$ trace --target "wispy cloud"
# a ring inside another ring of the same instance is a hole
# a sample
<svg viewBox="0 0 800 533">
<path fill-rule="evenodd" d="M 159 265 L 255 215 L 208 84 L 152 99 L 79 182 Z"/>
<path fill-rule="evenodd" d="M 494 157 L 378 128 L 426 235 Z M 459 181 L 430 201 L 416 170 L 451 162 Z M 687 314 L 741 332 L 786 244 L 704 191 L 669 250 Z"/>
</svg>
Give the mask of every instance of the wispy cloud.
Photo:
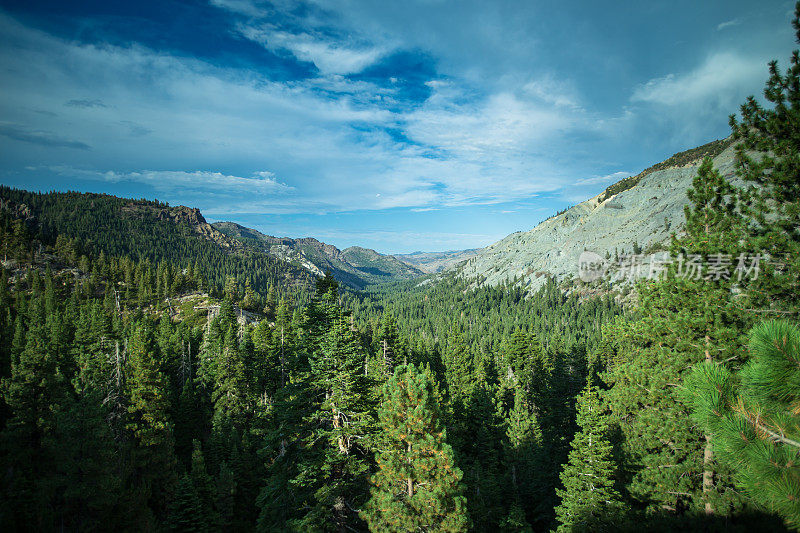
<svg viewBox="0 0 800 533">
<path fill-rule="evenodd" d="M 669 74 L 660 78 L 653 79 L 638 87 L 633 93 L 632 100 L 669 105 L 702 102 L 710 100 L 730 99 L 731 96 L 737 97 L 738 89 L 747 88 L 752 84 L 752 80 L 765 72 L 765 66 L 762 59 L 749 57 L 728 52 L 712 54 L 700 65 L 691 71 L 679 74 Z"/>
<path fill-rule="evenodd" d="M 322 75 L 358 73 L 368 66 L 374 63 L 388 52 L 385 48 L 366 45 L 358 46 L 352 46 L 338 39 L 334 39 L 321 35 L 315 35 L 304 32 L 294 33 L 287 31 L 281 30 L 271 24 L 262 24 L 255 26 L 247 24 L 241 24 L 238 29 L 242 35 L 272 51 L 288 51 L 301 61 L 307 61 L 313 63 Z"/>
<path fill-rule="evenodd" d="M 588 185 L 594 185 L 615 182 L 632 175 L 630 172 L 620 172 L 622 171 L 604 176 L 597 176 L 579 179 L 575 181 L 575 185 L 581 186 Z"/>
<path fill-rule="evenodd" d="M 141 47 L 99 47 L 65 42 L 25 28 L 6 18 L 0 24 L 16 42 L 27 43 L 22 52 L 0 55 L 0 67 L 24 73 L 1 84 L 11 93 L 41 102 L 58 100 L 58 95 L 92 87 L 105 106 L 96 108 L 99 113 L 85 116 L 84 107 L 66 106 L 58 120 L 28 117 L 31 122 L 53 127 L 53 135 L 37 140 L 70 144 L 62 132 L 69 131 L 97 149 L 91 162 L 101 175 L 112 168 L 114 179 L 139 180 L 164 189 L 169 180 L 173 191 L 221 181 L 212 175 L 155 173 L 147 168 L 204 167 L 223 176 L 248 176 L 262 168 L 272 169 L 296 190 L 291 198 L 259 200 L 244 197 L 214 204 L 234 211 L 269 212 L 331 212 L 357 209 L 420 208 L 497 203 L 528 197 L 535 192 L 560 188 L 563 171 L 546 161 L 531 160 L 531 156 L 576 128 L 584 127 L 579 110 L 554 108 L 521 90 L 481 96 L 449 83 L 432 83 L 435 92 L 411 113 L 398 113 L 386 89 L 364 81 L 351 81 L 341 77 L 283 82 L 212 66 L 194 59 L 159 54 Z M 87 159 L 54 157 L 41 163 L 85 169 Z M 35 60 L 41 67 L 32 71 L 22 68 Z M 341 85 L 335 96 L 327 92 L 332 83 Z M 389 130 L 401 130 L 405 140 L 389 134 Z M 127 161 L 127 168 L 114 168 L 117 161 Z M 57 58 L 73 57 L 68 66 Z M 87 103 L 100 99 L 87 94 Z"/>
<path fill-rule="evenodd" d="M 67 101 L 64 105 L 69 107 L 86 108 L 103 108 L 108 107 L 99 99 L 74 99 Z"/>
<path fill-rule="evenodd" d="M 739 19 L 733 19 L 721 23 L 717 25 L 717 31 L 720 31 L 725 29 L 731 27 L 737 26 L 741 24 L 741 20 Z"/>
<path fill-rule="evenodd" d="M 235 176 L 211 171 L 167 171 L 150 170 L 131 172 L 103 171 L 105 172 L 56 166 L 49 169 L 63 176 L 116 183 L 123 182 L 129 182 L 149 185 L 157 191 L 166 192 L 190 189 L 235 195 L 248 194 L 246 195 L 283 194 L 291 192 L 293 188 L 277 181 L 273 173 L 268 171 L 259 171 L 248 177 Z"/>
<path fill-rule="evenodd" d="M 337 3 L 315 0 L 210 0 L 220 10 L 217 31 L 231 42 L 216 55 L 199 53 L 195 34 L 185 48 L 164 46 L 154 39 L 73 40 L 56 36 L 0 12 L 0 72 L 11 73 L 0 78 L 0 152 L 19 170 L 32 165 L 56 173 L 53 182 L 66 176 L 103 182 L 102 190 L 143 190 L 190 202 L 213 215 L 331 214 L 329 219 L 351 211 L 366 219 L 391 211 L 422 217 L 468 209 L 517 212 L 521 224 L 534 223 L 517 208 L 501 204 L 523 202 L 542 192 L 535 205 L 547 210 L 570 194 L 576 197 L 628 174 L 619 169 L 646 167 L 654 150 L 676 151 L 726 131 L 726 119 L 745 95 L 757 91 L 765 75 L 764 49 L 728 43 L 720 33 L 715 43 L 668 62 L 640 61 L 642 52 L 629 45 L 641 37 L 639 25 L 623 35 L 599 37 L 588 31 L 565 39 L 562 29 L 575 21 L 563 10 L 544 18 L 538 3 L 409 0 L 407 4 L 359 0 Z M 457 236 L 450 247 L 459 247 L 480 230 Z M 719 29 L 730 27 L 740 13 L 732 11 Z M 701 24 L 713 27 L 718 22 L 708 17 Z"/>
<path fill-rule="evenodd" d="M 257 3 L 250 0 L 211 0 L 210 3 L 218 7 L 237 13 L 251 17 L 259 17 L 264 15 L 269 12 L 265 7 L 261 7 Z"/>
<path fill-rule="evenodd" d="M 89 150 L 90 146 L 85 143 L 60 136 L 51 132 L 38 130 L 30 130 L 24 126 L 8 123 L 0 123 L 0 135 L 13 140 L 45 147 L 54 148 L 69 148 L 81 150 Z"/>
</svg>

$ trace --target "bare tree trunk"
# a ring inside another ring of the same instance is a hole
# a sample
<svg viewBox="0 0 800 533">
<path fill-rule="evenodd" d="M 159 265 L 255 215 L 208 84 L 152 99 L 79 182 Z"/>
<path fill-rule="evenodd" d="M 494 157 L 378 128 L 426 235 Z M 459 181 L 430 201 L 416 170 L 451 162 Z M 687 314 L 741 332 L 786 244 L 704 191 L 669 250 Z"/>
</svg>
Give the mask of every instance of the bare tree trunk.
<svg viewBox="0 0 800 533">
<path fill-rule="evenodd" d="M 711 446 L 711 441 L 712 439 L 710 435 L 705 435 L 706 443 L 704 453 L 704 457 L 703 488 L 703 492 L 706 499 L 705 506 L 705 515 L 714 515 L 714 509 L 711 503 L 708 499 L 713 489 L 713 479 L 714 473 L 711 468 L 711 464 L 713 460 L 713 452 Z"/>
<path fill-rule="evenodd" d="M 409 500 L 413 496 L 414 492 L 413 485 L 413 480 L 410 476 L 407 479 L 407 492 Z M 411 442 L 407 443 L 407 450 L 410 457 L 411 449 Z"/>
<path fill-rule="evenodd" d="M 285 367 L 286 365 L 284 347 L 285 340 L 284 337 L 284 326 L 281 326 L 281 354 L 280 358 L 281 374 L 281 385 L 283 388 L 286 384 L 286 371 Z"/>
<path fill-rule="evenodd" d="M 711 445 L 711 435 L 705 435 L 706 442 L 704 450 L 703 464 L 704 468 L 702 482 L 702 488 L 705 500 L 705 506 L 704 510 L 706 515 L 713 515 L 715 511 L 709 499 L 713 489 L 714 479 L 714 473 L 712 469 L 713 455 L 713 451 Z M 705 362 L 711 362 L 712 358 L 710 350 L 710 339 L 708 335 L 705 336 Z"/>
</svg>

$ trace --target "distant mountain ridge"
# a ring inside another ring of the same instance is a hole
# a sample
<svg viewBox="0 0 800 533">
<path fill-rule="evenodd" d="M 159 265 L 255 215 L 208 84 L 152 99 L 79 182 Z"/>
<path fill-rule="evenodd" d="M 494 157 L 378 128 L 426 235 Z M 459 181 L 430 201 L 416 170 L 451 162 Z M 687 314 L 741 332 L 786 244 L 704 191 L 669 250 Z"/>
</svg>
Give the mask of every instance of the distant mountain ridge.
<svg viewBox="0 0 800 533">
<path fill-rule="evenodd" d="M 354 289 L 361 289 L 371 284 L 407 280 L 423 275 L 424 271 L 393 256 L 380 254 L 374 250 L 354 246 L 342 250 L 313 238 L 295 238 L 269 236 L 254 229 L 245 227 L 233 222 L 216 222 L 211 226 L 226 236 L 287 262 L 301 266 L 317 276 L 321 276 L 329 269 L 337 280 Z"/>
<path fill-rule="evenodd" d="M 483 249 L 479 248 L 474 249 L 460 250 L 455 250 L 440 252 L 423 252 L 419 251 L 406 254 L 394 254 L 394 257 L 427 273 L 436 273 L 451 269 L 455 267 L 460 263 L 477 255 Z"/>
<path fill-rule="evenodd" d="M 665 249 L 673 232 L 681 233 L 685 225 L 684 207 L 688 202 L 687 191 L 703 157 L 713 157 L 714 167 L 735 184 L 734 149 L 729 139 L 722 139 L 676 154 L 636 175 L 617 182 L 599 194 L 543 221 L 527 232 L 516 232 L 485 248 L 458 268 L 459 274 L 480 284 L 497 285 L 507 282 L 515 282 L 533 291 L 542 286 L 550 276 L 559 281 L 578 274 L 578 258 L 586 249 L 613 260 L 617 253 L 632 253 L 637 246 L 645 253 L 644 262 L 652 253 Z"/>
</svg>

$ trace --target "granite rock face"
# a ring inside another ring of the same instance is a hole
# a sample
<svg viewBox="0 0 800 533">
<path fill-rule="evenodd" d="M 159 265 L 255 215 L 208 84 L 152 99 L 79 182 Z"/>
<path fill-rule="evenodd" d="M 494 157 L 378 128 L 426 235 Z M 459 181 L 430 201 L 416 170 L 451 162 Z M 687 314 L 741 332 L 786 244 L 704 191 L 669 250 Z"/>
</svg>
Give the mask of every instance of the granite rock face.
<svg viewBox="0 0 800 533">
<path fill-rule="evenodd" d="M 581 203 L 556 216 L 542 222 L 530 231 L 514 233 L 484 249 L 475 257 L 467 261 L 459 270 L 462 275 L 489 285 L 496 285 L 514 279 L 533 290 L 540 288 L 549 276 L 561 280 L 571 275 L 578 278 L 578 259 L 586 249 L 614 261 L 616 254 L 633 253 L 635 244 L 648 256 L 667 247 L 673 232 L 681 233 L 685 225 L 684 207 L 688 202 L 686 192 L 696 174 L 701 160 L 695 160 L 686 165 L 667 168 L 647 174 L 633 187 L 603 199 L 605 192 Z M 730 146 L 714 158 L 715 167 L 734 183 L 734 149 Z"/>
</svg>

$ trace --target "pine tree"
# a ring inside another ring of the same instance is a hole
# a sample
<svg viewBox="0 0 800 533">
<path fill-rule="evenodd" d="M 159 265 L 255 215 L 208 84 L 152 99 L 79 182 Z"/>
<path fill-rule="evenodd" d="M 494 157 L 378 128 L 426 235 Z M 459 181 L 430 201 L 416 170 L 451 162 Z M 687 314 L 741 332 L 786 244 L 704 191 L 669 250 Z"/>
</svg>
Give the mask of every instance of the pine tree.
<svg viewBox="0 0 800 533">
<path fill-rule="evenodd" d="M 492 390 L 486 383 L 479 381 L 461 420 L 456 420 L 453 433 L 458 433 L 458 438 L 453 440 L 456 447 L 456 458 L 464 474 L 464 484 L 468 488 L 466 492 L 468 508 L 474 527 L 479 530 L 488 530 L 496 527 L 506 514 L 502 511 L 503 493 L 501 486 L 503 477 L 501 440 L 503 432 L 497 419 Z"/>
<path fill-rule="evenodd" d="M 127 383 L 128 411 L 129 415 L 127 427 L 135 439 L 135 443 L 133 463 L 137 471 L 135 481 L 143 492 L 149 495 L 150 507 L 155 510 L 157 517 L 165 513 L 164 503 L 174 476 L 174 445 L 172 429 L 171 412 L 167 379 L 159 369 L 158 360 L 151 324 L 146 320 L 137 327 L 128 345 L 128 359 L 129 369 Z"/>
<path fill-rule="evenodd" d="M 797 178 L 800 173 L 800 53 L 796 49 L 791 55 L 790 64 L 785 74 L 781 74 L 776 60 L 769 63 L 769 76 L 763 94 L 772 107 L 765 108 L 751 95 L 741 107 L 741 123 L 731 114 L 730 123 L 736 145 L 737 173 L 751 185 L 742 195 L 744 211 L 749 218 L 747 248 L 750 253 L 767 253 L 770 260 L 760 262 L 762 272 L 753 283 L 749 292 L 759 307 L 786 312 L 798 313 L 796 294 L 800 293 L 800 283 L 796 274 L 800 269 L 800 182 Z M 792 23 L 800 43 L 800 2 L 797 2 Z"/>
<path fill-rule="evenodd" d="M 167 392 L 167 380 L 160 370 L 151 327 L 145 323 L 136 328 L 128 346 L 129 380 L 129 395 L 130 399 L 129 412 L 132 416 L 129 428 L 142 446 L 158 446 L 172 443 L 172 426 L 169 415 L 170 407 Z"/>
<path fill-rule="evenodd" d="M 46 322 L 42 296 L 30 300 L 27 319 L 28 329 L 25 335 L 25 345 L 16 361 L 12 361 L 11 376 L 3 380 L 4 399 L 13 415 L 2 433 L 2 465 L 9 474 L 3 479 L 1 512 L 5 525 L 11 528 L 49 529 L 54 518 L 49 503 L 53 495 L 52 478 L 55 467 L 55 456 L 50 437 L 55 433 L 57 417 L 71 405 L 70 390 L 61 368 L 65 362 L 57 359 L 48 348 Z"/>
<path fill-rule="evenodd" d="M 616 520 L 615 513 L 619 513 L 622 506 L 620 495 L 614 487 L 617 467 L 614 461 L 612 445 L 609 439 L 609 427 L 608 414 L 600 400 L 597 386 L 590 381 L 578 397 L 577 423 L 580 429 L 572 441 L 568 463 L 563 466 L 561 477 L 564 489 L 556 489 L 561 502 L 556 509 L 557 518 L 560 524 L 558 532 L 612 530 Z"/>
<path fill-rule="evenodd" d="M 174 436 L 176 457 L 188 465 L 192 455 L 193 447 L 193 440 L 203 434 L 208 416 L 203 399 L 192 380 L 187 379 L 182 387 L 174 417 Z"/>
<path fill-rule="evenodd" d="M 215 496 L 215 491 L 212 480 L 207 471 L 203 454 L 198 440 L 194 440 L 191 461 L 190 477 L 201 506 L 197 519 L 204 529 L 209 529 L 219 521 L 214 508 Z"/>
<path fill-rule="evenodd" d="M 688 419 L 688 409 L 678 393 L 688 369 L 702 360 L 728 361 L 736 365 L 751 317 L 745 314 L 733 296 L 734 277 L 718 274 L 712 268 L 713 258 L 733 254 L 739 249 L 741 221 L 734 209 L 735 195 L 730 185 L 713 167 L 710 160 L 704 160 L 687 194 L 692 203 L 685 208 L 686 221 L 685 236 L 673 239 L 671 250 L 673 262 L 664 279 L 639 283 L 639 316 L 608 327 L 605 333 L 614 347 L 604 360 L 608 367 L 603 379 L 612 387 L 606 396 L 613 415 L 621 421 L 622 447 L 630 462 L 631 476 L 626 488 L 634 501 L 645 505 L 653 513 L 667 509 L 678 515 L 688 510 L 727 515 L 744 503 L 732 488 L 729 472 L 715 466 L 709 435 L 702 435 Z M 690 256 L 699 257 L 700 268 L 692 273 L 687 266 Z"/>
<path fill-rule="evenodd" d="M 413 365 L 401 365 L 395 369 L 394 375 L 386 384 L 384 390 L 385 400 L 379 411 L 381 434 L 381 446 L 376 458 L 378 470 L 372 478 L 371 496 L 362 514 L 372 531 L 466 531 L 469 525 L 463 488 L 460 482 L 463 473 L 455 466 L 452 449 L 446 442 L 446 435 L 440 424 L 432 377 L 427 370 L 419 370 Z"/>
<path fill-rule="evenodd" d="M 404 357 L 400 343 L 399 333 L 395 319 L 390 313 L 384 313 L 382 318 L 378 335 L 378 358 L 383 363 L 384 373 L 387 377 L 392 375 L 395 366 L 407 362 L 399 360 Z"/>
<path fill-rule="evenodd" d="M 256 295 L 249 281 L 246 281 L 244 296 L 241 303 L 241 308 L 252 311 L 257 311 L 258 303 Z"/>
<path fill-rule="evenodd" d="M 238 342 L 237 335 L 238 326 L 230 326 L 227 331 L 221 356 L 217 368 L 216 386 L 212 397 L 216 412 L 226 418 L 239 430 L 244 429 L 252 413 L 252 384 L 247 371 L 247 360 L 252 361 L 252 342 L 248 333 L 245 334 L 241 343 Z"/>
<path fill-rule="evenodd" d="M 462 411 L 471 399 L 475 387 L 474 370 L 474 359 L 462 328 L 455 323 L 452 327 L 452 332 L 448 339 L 448 345 L 442 357 L 445 370 L 445 378 L 449 397 L 456 413 Z"/>
<path fill-rule="evenodd" d="M 132 501 L 124 511 L 120 512 L 121 484 L 112 433 L 104 418 L 104 413 L 97 394 L 91 394 L 86 397 L 72 400 L 57 414 L 52 432 L 45 437 L 46 446 L 54 456 L 53 471 L 43 477 L 50 486 L 55 496 L 52 500 L 57 522 L 66 530 L 101 530 L 111 521 L 120 520 L 125 512 L 137 512 L 137 507 Z"/>
<path fill-rule="evenodd" d="M 543 487 L 546 481 L 541 474 L 542 452 L 542 435 L 536 415 L 530 408 L 522 390 L 518 388 L 515 390 L 513 406 L 505 420 L 507 439 L 504 452 L 504 462 L 507 470 L 508 488 L 512 500 L 518 503 L 523 511 L 527 510 L 531 516 L 550 512 L 542 507 Z"/>
<path fill-rule="evenodd" d="M 363 373 L 364 354 L 347 319 L 337 312 L 330 329 L 322 338 L 317 349 L 310 357 L 310 372 L 307 378 L 307 401 L 312 400 L 317 407 L 305 419 L 303 458 L 298 466 L 299 472 L 292 482 L 306 497 L 307 514 L 294 523 L 297 528 L 340 529 L 358 526 L 360 521 L 356 512 L 366 499 L 366 481 L 369 469 L 366 442 L 373 430 L 372 407 L 366 403 L 369 386 Z"/>
<path fill-rule="evenodd" d="M 187 474 L 180 478 L 175 488 L 169 507 L 169 514 L 168 521 L 170 530 L 183 533 L 198 533 L 208 531 L 208 526 L 203 519 L 203 509 L 202 504 L 195 487 L 190 476 Z"/>
<path fill-rule="evenodd" d="M 235 515 L 235 499 L 237 487 L 235 475 L 226 462 L 222 462 L 220 466 L 215 489 L 215 508 L 218 514 L 218 525 L 220 530 L 225 531 L 229 530 L 234 521 Z"/>
<path fill-rule="evenodd" d="M 736 481 L 755 501 L 782 516 L 790 527 L 800 530 L 800 469 L 797 465 L 797 458 L 800 451 L 800 417 L 797 407 L 800 397 L 800 328 L 785 321 L 771 321 L 755 327 L 750 336 L 750 361 L 741 371 L 741 378 L 722 365 L 712 362 L 705 362 L 696 366 L 686 383 L 687 395 L 694 404 L 693 416 L 713 437 L 714 449 L 720 461 L 728 465 L 735 473 Z"/>
</svg>

